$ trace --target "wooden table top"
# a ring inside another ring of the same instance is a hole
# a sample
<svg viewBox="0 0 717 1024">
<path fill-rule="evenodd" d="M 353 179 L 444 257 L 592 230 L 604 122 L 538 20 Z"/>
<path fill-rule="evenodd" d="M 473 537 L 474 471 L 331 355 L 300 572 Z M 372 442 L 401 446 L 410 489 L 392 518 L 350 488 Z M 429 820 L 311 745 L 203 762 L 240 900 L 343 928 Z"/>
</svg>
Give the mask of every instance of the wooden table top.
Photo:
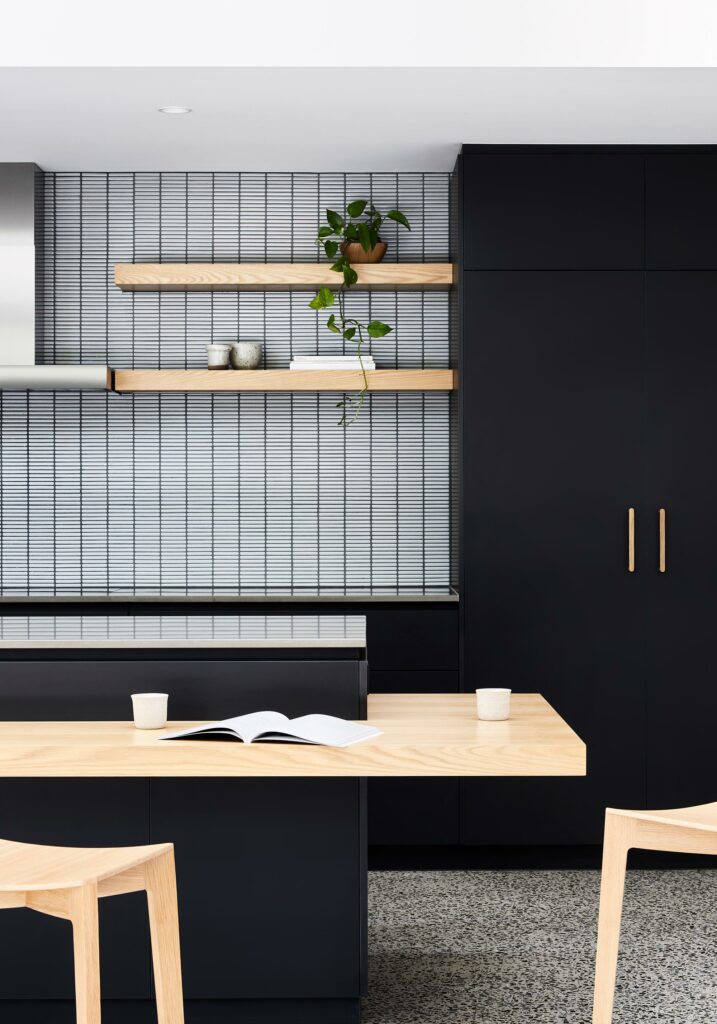
<svg viewBox="0 0 717 1024">
<path fill-rule="evenodd" d="M 514 694 L 509 722 L 479 722 L 475 716 L 474 694 L 376 694 L 368 697 L 368 721 L 382 730 L 383 735 L 346 748 L 280 743 L 259 743 L 248 745 L 232 740 L 160 741 L 161 732 L 136 730 L 130 722 L 0 722 L 0 777 L 232 777 L 583 776 L 586 772 L 585 744 L 539 694 Z M 171 722 L 166 732 L 199 723 Z"/>
</svg>

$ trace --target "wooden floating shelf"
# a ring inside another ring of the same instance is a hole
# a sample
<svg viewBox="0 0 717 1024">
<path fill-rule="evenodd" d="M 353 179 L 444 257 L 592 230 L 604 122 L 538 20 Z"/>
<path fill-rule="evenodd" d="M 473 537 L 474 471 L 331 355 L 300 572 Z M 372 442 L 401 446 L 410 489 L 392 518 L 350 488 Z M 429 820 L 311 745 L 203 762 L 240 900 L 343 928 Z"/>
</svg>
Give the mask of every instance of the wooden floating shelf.
<svg viewBox="0 0 717 1024">
<path fill-rule="evenodd" d="M 121 290 L 129 292 L 162 291 L 301 290 L 313 290 L 323 287 L 340 287 L 342 276 L 331 270 L 329 263 L 286 263 L 282 264 L 260 263 L 196 263 L 186 264 L 172 263 L 146 264 L 115 264 L 115 283 Z M 358 276 L 357 288 L 392 290 L 425 289 L 448 289 L 453 283 L 453 266 L 449 263 L 383 263 L 379 264 L 361 264 L 354 266 Z"/>
<path fill-rule="evenodd" d="M 115 369 L 114 374 L 114 391 L 121 392 L 307 392 L 332 391 L 337 392 L 360 391 L 363 387 L 363 373 L 353 370 L 249 370 Z M 449 391 L 455 389 L 455 372 L 451 369 L 367 370 L 369 390 L 386 392 L 409 391 Z"/>
</svg>

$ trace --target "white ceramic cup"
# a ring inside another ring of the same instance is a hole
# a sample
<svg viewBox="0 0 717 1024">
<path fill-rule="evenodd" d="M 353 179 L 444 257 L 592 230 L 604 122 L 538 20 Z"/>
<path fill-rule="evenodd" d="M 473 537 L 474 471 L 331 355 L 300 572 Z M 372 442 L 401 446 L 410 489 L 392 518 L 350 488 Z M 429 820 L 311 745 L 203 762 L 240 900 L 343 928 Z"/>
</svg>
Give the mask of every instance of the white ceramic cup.
<svg viewBox="0 0 717 1024">
<path fill-rule="evenodd" d="M 209 369 L 225 369 L 229 367 L 230 355 L 232 347 L 231 343 L 211 343 L 206 345 L 207 353 L 207 364 Z"/>
<path fill-rule="evenodd" d="M 504 688 L 482 688 L 476 690 L 477 714 L 478 720 L 495 721 L 507 720 L 510 715 L 510 708 L 511 690 Z"/>
<path fill-rule="evenodd" d="M 168 695 L 163 693 L 142 693 L 132 694 L 133 714 L 134 726 L 139 729 L 160 729 L 165 727 L 167 723 L 167 717 Z"/>
</svg>

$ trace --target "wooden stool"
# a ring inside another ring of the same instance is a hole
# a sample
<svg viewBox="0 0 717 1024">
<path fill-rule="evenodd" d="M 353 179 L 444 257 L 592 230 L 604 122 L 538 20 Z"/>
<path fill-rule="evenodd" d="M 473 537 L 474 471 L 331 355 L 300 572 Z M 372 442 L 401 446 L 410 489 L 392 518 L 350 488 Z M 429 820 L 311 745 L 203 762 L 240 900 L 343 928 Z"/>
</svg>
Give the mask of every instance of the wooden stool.
<svg viewBox="0 0 717 1024">
<path fill-rule="evenodd" d="M 101 1024 L 98 918 L 98 898 L 145 890 L 147 894 L 156 994 L 158 1024 L 184 1024 L 175 869 L 172 844 L 122 848 L 87 849 L 39 846 L 0 840 L 0 908 L 26 907 L 50 915 L 71 920 L 73 929 L 77 1024 Z"/>
<path fill-rule="evenodd" d="M 627 855 L 630 848 L 673 852 L 717 855 L 717 802 L 681 809 L 658 811 L 631 811 L 608 809 L 606 813 L 600 901 L 593 1016 L 593 1024 L 611 1024 Z"/>
</svg>

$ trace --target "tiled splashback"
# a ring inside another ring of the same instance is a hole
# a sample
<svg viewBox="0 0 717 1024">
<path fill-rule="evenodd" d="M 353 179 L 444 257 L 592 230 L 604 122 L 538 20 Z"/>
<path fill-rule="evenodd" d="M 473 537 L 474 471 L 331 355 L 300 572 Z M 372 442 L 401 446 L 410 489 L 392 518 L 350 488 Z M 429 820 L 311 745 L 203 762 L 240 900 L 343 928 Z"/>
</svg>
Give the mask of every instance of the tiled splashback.
<svg viewBox="0 0 717 1024">
<path fill-rule="evenodd" d="M 191 394 L 5 393 L 1 396 L 0 495 L 1 595 L 222 595 L 322 589 L 442 589 L 448 586 L 451 543 L 449 397 L 444 393 L 371 395 L 359 421 L 347 430 L 339 427 L 334 394 Z M 122 294 L 112 283 L 115 262 L 316 261 L 320 255 L 313 239 L 325 206 L 341 208 L 348 199 L 367 196 L 384 210 L 398 204 L 413 224 L 410 234 L 387 222 L 388 259 L 441 261 L 449 258 L 448 174 L 82 174 L 46 174 L 44 358 L 47 363 L 106 362 L 115 367 L 202 367 L 208 340 L 262 339 L 267 367 L 287 366 L 292 354 L 342 351 L 302 292 Z M 378 367 L 449 365 L 449 296 L 443 292 L 357 293 L 348 298 L 349 309 L 391 323 L 395 332 L 373 345 Z"/>
</svg>

